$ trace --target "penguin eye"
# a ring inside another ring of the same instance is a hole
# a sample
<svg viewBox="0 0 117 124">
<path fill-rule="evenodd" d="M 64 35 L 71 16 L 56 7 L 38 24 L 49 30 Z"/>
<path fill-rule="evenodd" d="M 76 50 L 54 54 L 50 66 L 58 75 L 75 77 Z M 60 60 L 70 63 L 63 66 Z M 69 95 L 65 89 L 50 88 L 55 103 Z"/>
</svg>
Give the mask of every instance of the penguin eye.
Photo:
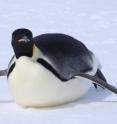
<svg viewBox="0 0 117 124">
<path fill-rule="evenodd" d="M 30 41 L 27 36 L 24 36 L 17 41 L 19 42 L 29 42 Z"/>
</svg>

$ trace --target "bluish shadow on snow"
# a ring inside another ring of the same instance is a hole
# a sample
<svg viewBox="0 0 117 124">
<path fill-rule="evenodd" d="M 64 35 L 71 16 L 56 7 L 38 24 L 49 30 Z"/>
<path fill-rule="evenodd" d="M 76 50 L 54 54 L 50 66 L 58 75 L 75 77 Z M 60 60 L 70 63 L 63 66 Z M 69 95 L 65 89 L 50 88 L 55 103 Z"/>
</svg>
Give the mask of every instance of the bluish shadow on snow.
<svg viewBox="0 0 117 124">
<path fill-rule="evenodd" d="M 65 108 L 74 107 L 78 105 L 79 104 L 89 104 L 95 102 L 106 102 L 105 99 L 111 95 L 112 93 L 105 89 L 103 89 L 99 87 L 96 89 L 93 87 L 91 87 L 87 93 L 79 99 L 70 103 L 66 104 L 56 107 L 54 108 Z M 106 101 L 108 102 L 110 101 Z"/>
<path fill-rule="evenodd" d="M 82 103 L 86 104 L 84 103 L 88 104 L 86 103 L 96 102 L 100 102 L 105 100 L 108 96 L 112 94 L 112 93 L 107 90 L 108 89 L 103 89 L 99 87 L 96 89 L 93 87 L 91 87 L 87 93 L 76 102 L 82 104 L 80 103 L 84 104 Z"/>
</svg>

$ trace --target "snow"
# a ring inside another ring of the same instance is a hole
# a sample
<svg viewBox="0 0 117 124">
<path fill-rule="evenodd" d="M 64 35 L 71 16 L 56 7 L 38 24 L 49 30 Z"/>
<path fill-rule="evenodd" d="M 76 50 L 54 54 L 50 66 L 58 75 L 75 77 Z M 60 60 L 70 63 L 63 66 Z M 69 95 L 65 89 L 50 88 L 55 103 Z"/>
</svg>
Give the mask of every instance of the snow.
<svg viewBox="0 0 117 124">
<path fill-rule="evenodd" d="M 117 66 L 116 67 L 117 59 L 117 1 L 115 0 L 53 0 L 24 0 L 1 0 L 0 3 L 0 65 L 0 69 L 5 69 L 13 53 L 12 48 L 10 44 L 11 40 L 11 34 L 15 29 L 23 27 L 31 29 L 34 35 L 35 36 L 39 34 L 51 32 L 56 32 L 68 34 L 80 40 L 91 50 L 96 54 L 100 61 L 102 66 L 102 70 L 106 77 L 109 83 L 114 84 L 112 85 L 117 86 L 116 78 L 116 74 Z M 49 108 L 24 108 L 18 105 L 14 102 L 10 92 L 8 83 L 6 77 L 0 77 L 0 124 L 34 124 L 66 124 L 64 123 L 71 124 L 90 124 L 94 123 L 97 124 L 102 123 L 111 124 L 116 124 L 117 118 L 117 96 L 109 91 L 99 88 L 96 91 L 93 86 L 86 95 L 77 101 L 61 106 Z"/>
</svg>

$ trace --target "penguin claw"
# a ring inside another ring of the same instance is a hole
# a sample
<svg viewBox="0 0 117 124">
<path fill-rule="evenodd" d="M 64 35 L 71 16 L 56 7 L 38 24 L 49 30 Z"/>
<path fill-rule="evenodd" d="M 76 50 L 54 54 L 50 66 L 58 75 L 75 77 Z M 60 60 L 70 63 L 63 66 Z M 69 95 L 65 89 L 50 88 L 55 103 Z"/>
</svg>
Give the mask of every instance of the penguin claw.
<svg viewBox="0 0 117 124">
<path fill-rule="evenodd" d="M 105 88 L 101 86 L 94 83 L 93 84 L 96 90 L 98 87 L 98 86 L 102 88 L 102 89 L 106 89 Z"/>
<path fill-rule="evenodd" d="M 96 90 L 97 88 L 97 84 L 93 83 L 93 84 L 95 88 Z"/>
</svg>

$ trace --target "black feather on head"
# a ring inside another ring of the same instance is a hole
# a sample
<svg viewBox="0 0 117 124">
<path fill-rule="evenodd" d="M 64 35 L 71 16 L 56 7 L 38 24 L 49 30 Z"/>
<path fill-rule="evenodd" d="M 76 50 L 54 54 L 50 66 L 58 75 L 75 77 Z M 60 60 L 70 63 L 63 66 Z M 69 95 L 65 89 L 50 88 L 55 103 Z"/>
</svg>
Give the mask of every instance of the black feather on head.
<svg viewBox="0 0 117 124">
<path fill-rule="evenodd" d="M 22 56 L 26 56 L 31 57 L 32 55 L 33 42 L 32 41 L 33 35 L 31 31 L 28 29 L 23 28 L 19 29 L 16 29 L 12 34 L 12 45 L 17 59 L 18 58 Z"/>
</svg>

